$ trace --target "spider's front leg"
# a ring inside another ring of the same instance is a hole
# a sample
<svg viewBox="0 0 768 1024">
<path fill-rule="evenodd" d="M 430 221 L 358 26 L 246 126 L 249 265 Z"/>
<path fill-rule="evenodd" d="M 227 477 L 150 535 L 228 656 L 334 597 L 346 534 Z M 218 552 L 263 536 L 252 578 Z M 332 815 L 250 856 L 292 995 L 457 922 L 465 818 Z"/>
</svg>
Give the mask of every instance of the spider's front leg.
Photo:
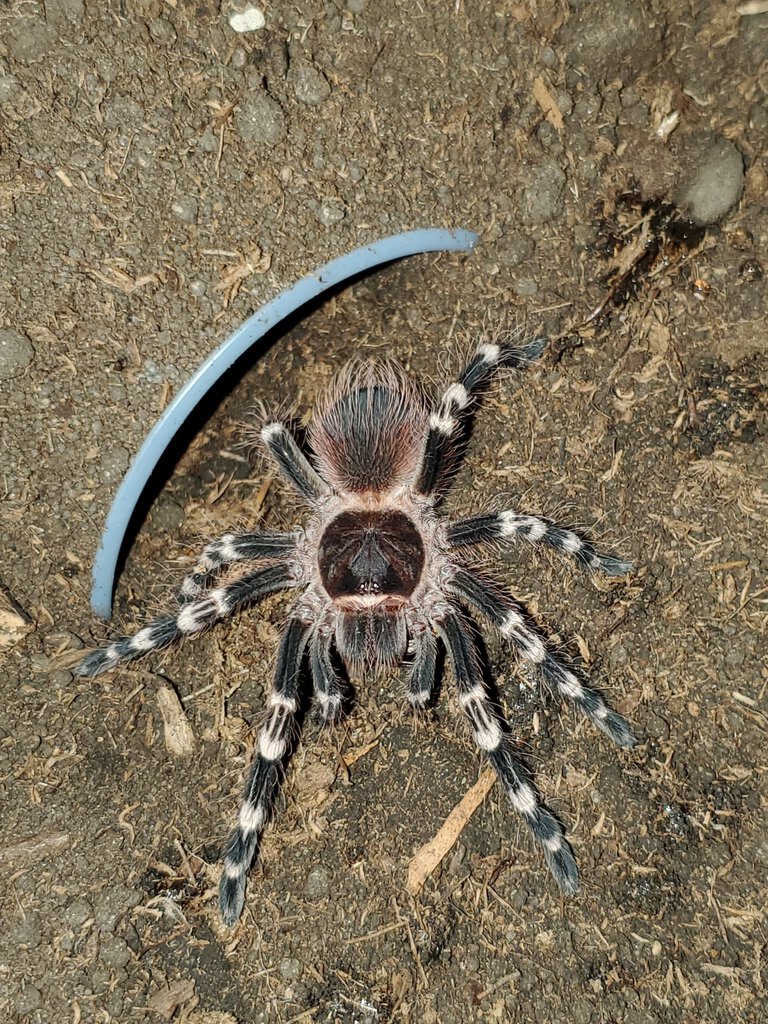
<svg viewBox="0 0 768 1024">
<path fill-rule="evenodd" d="M 332 654 L 333 631 L 317 628 L 313 634 L 309 646 L 310 667 L 314 691 L 320 707 L 320 713 L 324 722 L 330 725 L 339 719 L 344 698 L 344 679 L 335 666 Z"/>
<path fill-rule="evenodd" d="M 578 888 L 578 869 L 560 823 L 542 803 L 533 781 L 532 773 L 516 751 L 507 722 L 490 701 L 483 678 L 475 643 L 460 611 L 445 614 L 433 623 L 446 646 L 458 689 L 461 707 L 470 724 L 476 744 L 488 757 L 515 810 L 522 817 L 543 853 L 550 870 L 558 885 L 567 894 L 573 894 Z"/>
<path fill-rule="evenodd" d="M 533 544 L 545 544 L 566 555 L 572 556 L 580 568 L 592 571 L 599 571 L 611 576 L 621 576 L 631 571 L 632 563 L 597 551 L 592 542 L 574 531 L 561 526 L 548 518 L 522 514 L 509 510 L 496 513 L 486 513 L 454 521 L 446 527 L 446 541 L 449 548 L 455 549 L 511 540 L 519 537 Z"/>
<path fill-rule="evenodd" d="M 289 755 L 296 724 L 298 705 L 300 672 L 304 651 L 314 625 L 294 614 L 284 631 L 279 650 L 272 689 L 268 701 L 268 718 L 258 737 L 256 757 L 251 765 L 239 814 L 238 824 L 224 851 L 219 893 L 219 903 L 222 920 L 231 928 L 241 916 L 245 897 L 246 876 L 255 855 L 260 836 L 270 816 L 281 781 L 285 759 Z"/>
<path fill-rule="evenodd" d="M 429 418 L 427 434 L 413 483 L 413 489 L 419 495 L 426 497 L 439 494 L 458 459 L 467 417 L 477 400 L 500 368 L 520 368 L 537 359 L 543 352 L 546 342 L 545 338 L 536 338 L 522 345 L 515 345 L 513 336 L 511 341 L 502 340 L 498 343 L 481 343 L 470 360 L 453 383 L 446 388 L 435 411 Z"/>
</svg>

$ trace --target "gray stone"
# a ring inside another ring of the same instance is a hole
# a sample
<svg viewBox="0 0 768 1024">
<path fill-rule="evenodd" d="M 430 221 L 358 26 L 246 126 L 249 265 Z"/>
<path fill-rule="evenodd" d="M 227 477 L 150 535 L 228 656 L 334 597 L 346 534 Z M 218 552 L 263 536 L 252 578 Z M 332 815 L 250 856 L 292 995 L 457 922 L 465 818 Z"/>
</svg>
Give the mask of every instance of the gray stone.
<svg viewBox="0 0 768 1024">
<path fill-rule="evenodd" d="M 17 997 L 15 1003 L 15 1010 L 21 1017 L 40 1009 L 43 1004 L 43 996 L 39 989 L 29 984 Z"/>
<path fill-rule="evenodd" d="M 305 65 L 298 68 L 293 83 L 294 93 L 298 101 L 309 106 L 317 106 L 327 99 L 331 92 L 331 87 L 323 73 L 310 65 Z"/>
<path fill-rule="evenodd" d="M 247 145 L 255 147 L 274 147 L 286 137 L 286 122 L 282 109 L 276 101 L 262 92 L 253 92 L 240 105 L 235 116 L 236 129 L 241 138 Z"/>
<path fill-rule="evenodd" d="M 335 224 L 344 219 L 346 215 L 346 209 L 344 205 L 341 201 L 334 199 L 328 199 L 318 205 L 316 211 L 317 219 L 326 226 L 330 226 Z"/>
<path fill-rule="evenodd" d="M 67 23 L 77 23 L 83 19 L 85 12 L 84 0 L 46 0 L 45 5 L 46 20 L 57 27 L 66 27 Z"/>
<path fill-rule="evenodd" d="M 0 104 L 5 104 L 11 102 L 22 90 L 19 82 L 17 78 L 10 74 L 2 74 L 0 77 Z"/>
<path fill-rule="evenodd" d="M 33 18 L 23 18 L 11 25 L 7 38 L 10 53 L 16 60 L 24 62 L 35 62 L 43 59 L 51 53 L 55 48 L 57 40 L 57 34 L 54 28 L 46 22 Z"/>
<path fill-rule="evenodd" d="M 303 971 L 303 967 L 301 963 L 297 958 L 287 957 L 281 960 L 278 969 L 279 975 L 285 982 L 296 981 L 300 978 Z"/>
<path fill-rule="evenodd" d="M 305 893 L 311 899 L 320 899 L 326 897 L 330 891 L 330 876 L 327 868 L 321 865 L 316 865 L 309 873 L 305 885 Z"/>
<path fill-rule="evenodd" d="M 616 78 L 628 83 L 640 74 L 653 68 L 661 57 L 664 25 L 652 12 L 650 5 L 637 3 L 632 0 L 592 0 L 582 5 L 562 28 L 558 39 L 567 52 L 569 64 L 589 68 L 589 78 L 607 81 Z"/>
<path fill-rule="evenodd" d="M 17 372 L 31 363 L 35 354 L 32 344 L 26 336 L 13 329 L 0 330 L 0 379 L 11 377 Z"/>
<path fill-rule="evenodd" d="M 108 484 L 117 482 L 122 477 L 130 462 L 130 454 L 124 447 L 118 446 L 108 451 L 104 452 L 101 459 L 101 477 L 103 482 Z"/>
<path fill-rule="evenodd" d="M 185 197 L 180 197 L 173 202 L 171 206 L 171 211 L 175 218 L 184 223 L 195 223 L 198 213 L 198 200 L 193 196 L 187 196 Z"/>
<path fill-rule="evenodd" d="M 532 170 L 530 183 L 524 188 L 521 205 L 521 216 L 524 223 L 531 225 L 543 224 L 555 220 L 563 211 L 563 192 L 566 180 L 564 172 L 556 164 L 546 164 Z"/>
<path fill-rule="evenodd" d="M 74 929 L 80 928 L 92 915 L 92 909 L 90 903 L 84 899 L 80 898 L 75 900 L 67 906 L 64 912 L 64 918 L 67 924 Z"/>
<path fill-rule="evenodd" d="M 175 42 L 177 37 L 175 29 L 171 23 L 164 18 L 158 17 L 151 22 L 149 26 L 149 33 L 154 42 L 160 45 L 169 46 Z"/>
<path fill-rule="evenodd" d="M 696 224 L 703 225 L 715 223 L 737 204 L 743 192 L 745 173 L 743 156 L 735 145 L 721 137 L 703 153 L 694 177 L 679 191 L 677 199 L 678 204 Z"/>
<path fill-rule="evenodd" d="M 102 939 L 100 947 L 99 958 L 104 964 L 113 969 L 120 969 L 125 967 L 131 960 L 133 955 L 128 945 L 125 940 L 117 936 L 109 935 L 105 935 Z"/>
</svg>

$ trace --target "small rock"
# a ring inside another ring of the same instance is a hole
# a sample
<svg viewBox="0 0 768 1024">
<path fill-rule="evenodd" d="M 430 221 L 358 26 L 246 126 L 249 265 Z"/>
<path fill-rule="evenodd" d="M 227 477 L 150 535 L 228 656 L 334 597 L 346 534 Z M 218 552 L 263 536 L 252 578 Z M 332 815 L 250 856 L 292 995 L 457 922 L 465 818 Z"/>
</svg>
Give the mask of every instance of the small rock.
<svg viewBox="0 0 768 1024">
<path fill-rule="evenodd" d="M 160 45 L 171 46 L 176 40 L 177 36 L 176 31 L 172 24 L 161 16 L 153 20 L 149 26 L 149 32 L 151 37 L 154 42 Z"/>
<path fill-rule="evenodd" d="M 12 920 L 8 929 L 8 937 L 13 945 L 23 945 L 32 949 L 39 945 L 43 937 L 41 917 L 37 912 L 27 910 L 19 920 Z"/>
<path fill-rule="evenodd" d="M 525 277 L 515 278 L 512 284 L 513 291 L 521 297 L 530 298 L 534 296 L 538 293 L 538 283 L 532 278 Z"/>
<path fill-rule="evenodd" d="M 46 22 L 32 18 L 23 18 L 14 23 L 7 36 L 7 40 L 10 53 L 16 60 L 24 62 L 35 62 L 43 59 L 54 50 L 57 40 L 56 30 Z"/>
<path fill-rule="evenodd" d="M 253 92 L 239 107 L 235 116 L 236 129 L 242 140 L 248 145 L 272 147 L 276 145 L 286 137 L 286 126 L 285 117 L 281 108 L 277 102 L 262 92 Z"/>
<path fill-rule="evenodd" d="M 85 13 L 84 0 L 46 0 L 45 7 L 45 15 L 47 21 L 57 27 L 65 27 L 68 22 L 74 23 L 82 20 Z"/>
<path fill-rule="evenodd" d="M 117 885 L 104 891 L 95 907 L 94 918 L 96 926 L 105 933 L 114 931 L 116 925 L 122 916 L 127 913 L 129 909 L 140 902 L 140 895 L 134 891 L 123 886 Z"/>
<path fill-rule="evenodd" d="M 124 447 L 118 446 L 110 451 L 104 452 L 101 461 L 101 473 L 102 481 L 107 484 L 115 482 L 121 478 L 128 467 L 130 460 L 130 454 Z"/>
<path fill-rule="evenodd" d="M 326 226 L 330 226 L 339 222 L 346 216 L 346 209 L 344 204 L 334 199 L 330 199 L 323 202 L 317 207 L 316 214 L 318 220 Z"/>
<path fill-rule="evenodd" d="M 21 87 L 17 78 L 9 74 L 0 74 L 0 104 L 5 104 L 11 102 L 21 91 Z"/>
<path fill-rule="evenodd" d="M 229 25 L 235 32 L 242 33 L 262 30 L 266 23 L 264 13 L 257 7 L 253 6 L 249 6 L 240 11 L 231 11 L 228 17 Z"/>
<path fill-rule="evenodd" d="M 297 71 L 293 82 L 294 93 L 298 101 L 309 106 L 317 106 L 326 100 L 331 92 L 331 87 L 323 73 L 310 65 L 303 65 Z"/>
<path fill-rule="evenodd" d="M 288 957 L 281 960 L 278 969 L 281 979 L 287 982 L 296 981 L 300 978 L 303 971 L 303 967 L 300 961 L 295 958 Z"/>
<path fill-rule="evenodd" d="M 173 202 L 171 206 L 171 211 L 176 218 L 184 223 L 195 223 L 198 213 L 198 200 L 192 196 L 181 197 Z"/>
<path fill-rule="evenodd" d="M 743 193 L 745 177 L 744 161 L 741 153 L 734 144 L 721 137 L 703 153 L 695 176 L 679 193 L 678 204 L 690 217 L 695 224 L 704 225 L 715 223 L 737 204 Z"/>
<path fill-rule="evenodd" d="M 168 495 L 163 494 L 158 499 L 152 513 L 152 524 L 155 531 L 162 534 L 169 534 L 175 532 L 184 521 L 184 509 Z"/>
<path fill-rule="evenodd" d="M 31 363 L 35 354 L 32 344 L 26 336 L 14 330 L 0 330 L 0 379 L 11 377 L 18 371 Z"/>
<path fill-rule="evenodd" d="M 523 191 L 521 216 L 524 223 L 531 225 L 543 224 L 555 220 L 563 211 L 563 192 L 566 180 L 564 172 L 555 164 L 546 164 L 533 171 L 533 180 Z"/>
<path fill-rule="evenodd" d="M 330 890 L 330 876 L 327 868 L 321 865 L 316 865 L 309 873 L 304 887 L 306 895 L 311 899 L 315 900 L 323 898 L 329 894 Z"/>
<path fill-rule="evenodd" d="M 633 0 L 590 0 L 579 7 L 560 31 L 559 41 L 567 53 L 569 64 L 588 68 L 591 80 L 600 79 L 605 81 L 615 78 L 628 82 L 640 74 L 653 68 L 661 56 L 664 26 L 661 20 L 654 15 L 650 5 L 637 3 Z"/>
<path fill-rule="evenodd" d="M 64 912 L 64 918 L 67 924 L 74 929 L 81 927 L 92 915 L 92 908 L 88 901 L 82 898 L 75 900 L 67 906 Z"/>
<path fill-rule="evenodd" d="M 133 955 L 128 945 L 125 940 L 117 936 L 111 935 L 104 935 L 100 945 L 99 957 L 102 962 L 113 970 L 123 968 L 131 961 Z"/>
<path fill-rule="evenodd" d="M 34 986 L 28 985 L 19 995 L 16 999 L 14 1008 L 20 1016 L 25 1017 L 29 1014 L 40 1009 L 43 1004 L 43 997 L 41 991 Z"/>
</svg>

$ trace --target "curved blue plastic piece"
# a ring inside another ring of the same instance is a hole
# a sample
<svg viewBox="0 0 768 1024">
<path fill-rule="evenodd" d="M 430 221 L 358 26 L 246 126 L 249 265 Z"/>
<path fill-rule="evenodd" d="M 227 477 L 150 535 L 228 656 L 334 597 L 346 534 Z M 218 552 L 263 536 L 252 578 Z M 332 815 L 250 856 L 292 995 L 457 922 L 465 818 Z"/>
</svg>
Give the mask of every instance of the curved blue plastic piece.
<svg viewBox="0 0 768 1024">
<path fill-rule="evenodd" d="M 330 262 L 263 306 L 214 351 L 173 398 L 151 430 L 129 468 L 113 501 L 94 561 L 91 606 L 93 613 L 107 621 L 111 616 L 115 572 L 128 525 L 138 502 L 154 470 L 177 432 L 203 397 L 243 354 L 268 332 L 307 303 L 327 290 L 370 269 L 415 254 L 438 251 L 470 251 L 479 240 L 476 234 L 466 230 L 421 229 L 386 238 L 355 250 Z"/>
</svg>

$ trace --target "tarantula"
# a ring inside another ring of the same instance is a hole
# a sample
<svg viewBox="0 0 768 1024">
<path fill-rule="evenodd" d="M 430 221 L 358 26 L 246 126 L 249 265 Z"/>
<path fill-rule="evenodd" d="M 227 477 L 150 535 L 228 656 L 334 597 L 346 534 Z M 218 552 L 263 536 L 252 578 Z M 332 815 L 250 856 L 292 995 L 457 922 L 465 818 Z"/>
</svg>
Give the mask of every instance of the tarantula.
<svg viewBox="0 0 768 1024">
<path fill-rule="evenodd" d="M 154 620 L 134 635 L 122 637 L 83 658 L 76 670 L 80 676 L 95 676 L 149 652 L 200 633 L 267 594 L 289 587 L 298 591 L 282 633 L 266 718 L 247 780 L 237 826 L 224 850 L 219 903 L 224 924 L 234 926 L 244 906 L 246 877 L 275 800 L 296 729 L 302 665 L 307 654 L 314 695 L 323 718 L 330 723 L 340 715 L 345 689 L 345 669 L 355 676 L 407 663 L 406 697 L 415 710 L 427 706 L 434 691 L 438 642 L 445 646 L 463 710 L 477 746 L 485 752 L 513 806 L 528 827 L 559 887 L 568 895 L 577 889 L 579 872 L 560 823 L 542 803 L 530 769 L 519 754 L 508 724 L 487 687 L 468 609 L 488 619 L 549 684 L 618 745 L 629 749 L 636 742 L 630 726 L 545 639 L 524 608 L 504 587 L 462 559 L 464 549 L 522 538 L 572 556 L 580 567 L 616 576 L 629 572 L 631 564 L 597 551 L 590 541 L 548 519 L 511 510 L 446 521 L 437 510 L 456 470 L 476 403 L 499 368 L 520 368 L 542 355 L 544 338 L 517 345 L 514 334 L 483 342 L 433 410 L 402 369 L 392 362 L 357 361 L 343 370 L 313 416 L 309 429 L 309 459 L 283 422 L 266 422 L 260 437 L 282 475 L 309 507 L 307 524 L 290 532 L 262 531 L 221 536 L 206 547 L 195 570 L 182 581 L 179 610 Z"/>
</svg>

